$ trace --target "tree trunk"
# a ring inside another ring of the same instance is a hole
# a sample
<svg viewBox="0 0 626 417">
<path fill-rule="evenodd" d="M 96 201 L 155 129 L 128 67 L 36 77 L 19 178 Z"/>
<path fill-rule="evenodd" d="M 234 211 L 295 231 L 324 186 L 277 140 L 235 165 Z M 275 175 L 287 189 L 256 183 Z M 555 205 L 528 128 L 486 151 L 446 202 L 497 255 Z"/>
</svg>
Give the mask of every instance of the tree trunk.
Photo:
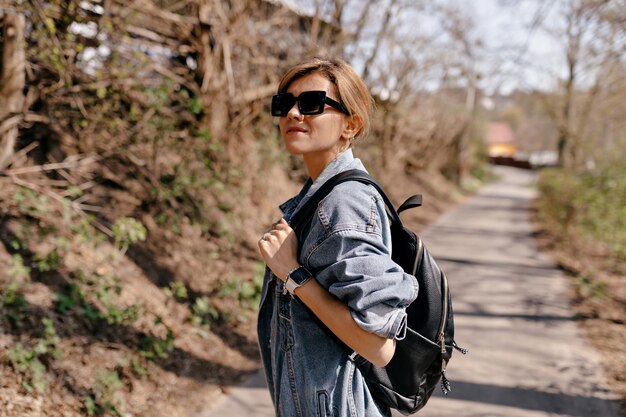
<svg viewBox="0 0 626 417">
<path fill-rule="evenodd" d="M 202 122 L 203 127 L 208 128 L 213 138 L 220 140 L 224 137 L 227 129 L 228 117 L 228 110 L 227 95 L 223 93 L 216 95 L 220 90 L 226 90 L 222 81 L 226 81 L 224 74 L 225 71 L 221 68 L 218 56 L 215 52 L 215 48 L 219 48 L 219 43 L 225 40 L 215 38 L 213 33 L 212 17 L 215 12 L 210 1 L 204 0 L 200 5 L 198 11 L 199 28 L 200 34 L 199 65 L 198 69 L 202 78 L 201 89 L 200 87 L 204 116 Z"/>
<path fill-rule="evenodd" d="M 4 42 L 1 49 L 2 62 L 0 62 L 0 171 L 4 170 L 10 163 L 14 153 L 18 135 L 18 125 L 9 119 L 15 114 L 21 114 L 24 106 L 25 68 L 25 54 L 23 37 L 25 24 L 25 19 L 23 15 L 14 13 L 0 17 L 0 27 L 3 32 Z"/>
</svg>

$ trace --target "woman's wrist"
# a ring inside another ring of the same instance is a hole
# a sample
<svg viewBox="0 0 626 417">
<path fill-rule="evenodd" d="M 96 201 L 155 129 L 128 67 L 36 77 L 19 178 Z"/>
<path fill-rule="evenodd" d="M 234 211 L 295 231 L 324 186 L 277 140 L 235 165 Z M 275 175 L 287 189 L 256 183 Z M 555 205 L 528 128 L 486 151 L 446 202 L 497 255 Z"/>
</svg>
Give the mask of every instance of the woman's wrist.
<svg viewBox="0 0 626 417">
<path fill-rule="evenodd" d="M 291 273 L 301 266 L 297 263 L 293 263 L 290 267 L 283 269 L 285 270 L 280 271 L 280 274 L 275 273 L 275 274 L 281 281 L 286 282 L 290 273 Z"/>
</svg>

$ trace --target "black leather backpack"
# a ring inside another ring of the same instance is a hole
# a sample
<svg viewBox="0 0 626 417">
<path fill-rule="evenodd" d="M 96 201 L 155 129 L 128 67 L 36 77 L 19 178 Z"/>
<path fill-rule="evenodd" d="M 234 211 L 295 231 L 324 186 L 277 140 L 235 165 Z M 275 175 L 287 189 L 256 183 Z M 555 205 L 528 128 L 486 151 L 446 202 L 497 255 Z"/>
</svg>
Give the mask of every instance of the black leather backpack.
<svg viewBox="0 0 626 417">
<path fill-rule="evenodd" d="M 412 414 L 424 407 L 440 379 L 444 395 L 450 391 L 450 386 L 445 376 L 445 370 L 454 348 L 465 354 L 466 350 L 459 347 L 454 340 L 454 328 L 451 298 L 446 277 L 417 235 L 404 227 L 399 217 L 400 212 L 421 205 L 421 195 L 416 195 L 411 197 L 396 210 L 380 185 L 363 170 L 349 170 L 336 175 L 323 184 L 295 215 L 291 220 L 291 226 L 299 236 L 310 221 L 319 203 L 337 184 L 348 181 L 356 181 L 373 185 L 381 195 L 387 207 L 392 237 L 392 259 L 403 268 L 405 272 L 415 276 L 419 285 L 419 291 L 417 299 L 407 307 L 407 332 L 405 338 L 397 341 L 394 356 L 384 369 L 377 367 L 353 352 L 335 336 L 335 338 L 347 351 L 359 368 L 373 397 L 379 402 L 399 411 L 404 414 Z"/>
</svg>

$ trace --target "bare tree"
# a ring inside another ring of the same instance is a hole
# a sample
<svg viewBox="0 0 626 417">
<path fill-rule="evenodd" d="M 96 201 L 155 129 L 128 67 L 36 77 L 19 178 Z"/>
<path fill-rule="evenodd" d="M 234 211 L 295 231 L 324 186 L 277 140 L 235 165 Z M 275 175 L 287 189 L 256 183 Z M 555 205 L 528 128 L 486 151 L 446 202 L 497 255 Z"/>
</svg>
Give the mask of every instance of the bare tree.
<svg viewBox="0 0 626 417">
<path fill-rule="evenodd" d="M 539 93 L 543 100 L 546 110 L 552 119 L 558 131 L 557 150 L 560 164 L 567 166 L 576 165 L 582 162 L 581 145 L 589 139 L 587 130 L 598 99 L 616 80 L 620 75 L 619 69 L 624 56 L 626 41 L 623 23 L 624 2 L 620 0 L 561 0 L 554 11 L 557 16 L 544 24 L 544 29 L 560 47 L 564 69 L 562 73 L 554 72 L 557 90 L 553 92 L 543 92 Z"/>
<path fill-rule="evenodd" d="M 479 92 L 479 82 L 482 76 L 477 68 L 484 60 L 485 51 L 482 39 L 476 34 L 476 25 L 472 17 L 465 14 L 460 8 L 451 6 L 444 6 L 437 9 L 444 33 L 449 37 L 449 53 L 447 57 L 451 69 L 456 72 L 454 82 L 465 89 L 464 105 L 467 123 L 463 128 L 461 133 L 456 135 L 451 154 L 452 160 L 449 174 L 457 183 L 461 183 L 468 173 L 470 162 L 470 141 L 474 128 L 474 120 L 476 119 L 477 99 Z"/>
<path fill-rule="evenodd" d="M 11 12 L 4 14 L 0 9 L 0 55 L 2 59 L 0 66 L 0 172 L 6 168 L 13 157 L 18 136 L 18 127 L 24 116 L 23 111 L 25 98 L 23 93 L 25 85 L 25 64 L 24 35 L 25 19 L 22 13 Z"/>
</svg>

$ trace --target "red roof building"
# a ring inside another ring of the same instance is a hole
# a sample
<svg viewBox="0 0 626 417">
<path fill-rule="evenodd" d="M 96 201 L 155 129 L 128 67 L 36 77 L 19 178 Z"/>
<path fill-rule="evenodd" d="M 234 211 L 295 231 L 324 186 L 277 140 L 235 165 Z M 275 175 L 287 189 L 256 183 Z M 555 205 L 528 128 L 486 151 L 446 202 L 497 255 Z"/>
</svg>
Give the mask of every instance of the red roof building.
<svg viewBox="0 0 626 417">
<path fill-rule="evenodd" d="M 517 151 L 515 135 L 510 125 L 505 122 L 490 122 L 488 126 L 486 138 L 488 149 L 488 153 L 489 157 L 503 157 L 514 158 Z"/>
</svg>

